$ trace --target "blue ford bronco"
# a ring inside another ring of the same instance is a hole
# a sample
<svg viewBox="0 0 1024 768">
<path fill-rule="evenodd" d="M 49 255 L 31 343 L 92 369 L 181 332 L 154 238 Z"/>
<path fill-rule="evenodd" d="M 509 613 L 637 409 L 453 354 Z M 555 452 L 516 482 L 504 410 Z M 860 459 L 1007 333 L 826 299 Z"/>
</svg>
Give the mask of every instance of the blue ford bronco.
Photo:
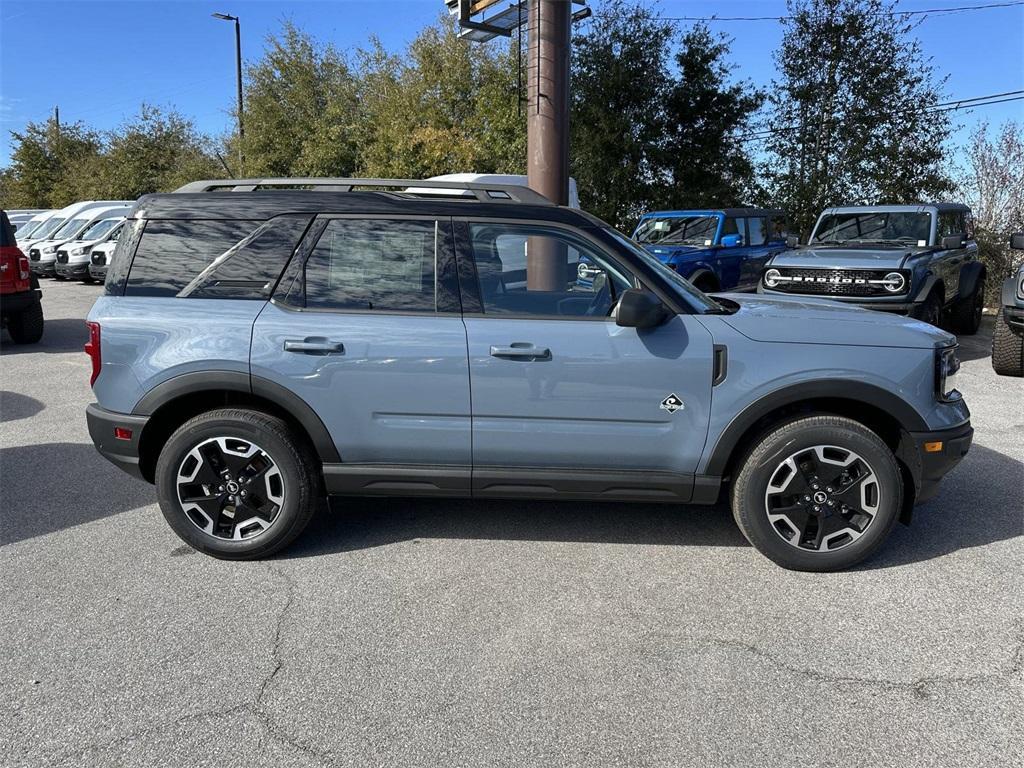
<svg viewBox="0 0 1024 768">
<path fill-rule="evenodd" d="M 997 374 L 1017 377 L 1024 376 L 1024 263 L 1003 283 L 1000 304 L 993 331 L 992 350 L 992 365 Z M 1024 233 L 1017 233 L 1011 236 L 1010 247 L 1014 250 L 1024 250 Z"/>
<path fill-rule="evenodd" d="M 87 317 L 95 403 L 86 410 L 90 434 L 98 450 L 117 466 L 155 485 L 161 510 L 171 528 L 192 547 L 219 558 L 265 557 L 294 541 L 329 494 L 616 501 L 627 516 L 630 503 L 712 504 L 727 493 L 738 528 L 759 551 L 787 568 L 823 571 L 847 567 L 877 551 L 898 519 L 908 523 L 912 506 L 936 493 L 940 479 L 964 457 L 973 439 L 969 410 L 955 384 L 959 364 L 955 337 L 919 321 L 813 300 L 734 293 L 710 298 L 622 234 L 585 212 L 552 204 L 526 187 L 449 181 L 318 179 L 198 181 L 174 193 L 144 196 L 126 221 L 100 297 Z M 575 281 L 582 260 L 600 270 L 586 291 Z"/>
<path fill-rule="evenodd" d="M 787 226 L 784 212 L 774 209 L 731 208 L 715 210 L 660 211 L 644 214 L 631 237 L 661 261 L 704 292 L 736 290 L 754 291 L 767 260 L 787 249 Z"/>
<path fill-rule="evenodd" d="M 976 334 L 983 314 L 986 269 L 978 259 L 970 209 L 962 204 L 940 204 L 834 207 L 821 213 L 806 247 L 791 250 L 773 257 L 762 275 L 759 292 L 766 294 L 823 297 L 867 308 L 909 315 L 937 326 L 946 322 L 956 334 Z"/>
</svg>

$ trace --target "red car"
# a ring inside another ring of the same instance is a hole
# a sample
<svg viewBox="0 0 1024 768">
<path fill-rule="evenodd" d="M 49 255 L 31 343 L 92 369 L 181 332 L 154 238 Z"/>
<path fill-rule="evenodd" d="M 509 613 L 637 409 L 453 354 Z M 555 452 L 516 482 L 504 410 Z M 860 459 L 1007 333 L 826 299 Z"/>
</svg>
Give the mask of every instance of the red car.
<svg viewBox="0 0 1024 768">
<path fill-rule="evenodd" d="M 5 211 L 0 211 L 0 323 L 7 328 L 15 344 L 28 344 L 38 342 L 43 336 L 44 320 L 37 278 L 30 273 L 29 261 L 17 246 L 14 229 Z"/>
</svg>

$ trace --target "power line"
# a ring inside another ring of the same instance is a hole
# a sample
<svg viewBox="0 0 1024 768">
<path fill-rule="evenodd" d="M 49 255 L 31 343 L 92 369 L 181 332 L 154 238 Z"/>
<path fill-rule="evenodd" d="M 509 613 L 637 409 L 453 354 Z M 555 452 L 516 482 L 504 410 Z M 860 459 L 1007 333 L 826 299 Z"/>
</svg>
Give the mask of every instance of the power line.
<svg viewBox="0 0 1024 768">
<path fill-rule="evenodd" d="M 919 16 L 933 14 L 940 15 L 1020 6 L 1024 5 L 1024 0 L 1011 0 L 1011 1 L 979 5 L 899 11 L 891 11 L 879 12 L 873 15 L 902 17 Z M 726 17 L 714 16 L 657 16 L 657 20 L 670 21 L 737 22 L 762 22 L 766 21 L 781 22 L 792 20 L 794 16 L 787 15 L 779 16 L 746 16 Z"/>
<path fill-rule="evenodd" d="M 893 116 L 915 112 L 936 113 L 969 109 L 986 106 L 1024 100 L 1024 91 L 1012 91 L 999 94 L 969 98 L 936 104 L 922 110 L 898 110 L 886 112 L 877 112 L 856 116 L 864 118 Z M 764 140 L 776 134 L 805 129 L 809 126 L 822 125 L 829 122 L 830 118 L 823 118 L 822 120 L 806 124 L 785 126 L 755 130 L 736 139 L 741 142 Z"/>
</svg>

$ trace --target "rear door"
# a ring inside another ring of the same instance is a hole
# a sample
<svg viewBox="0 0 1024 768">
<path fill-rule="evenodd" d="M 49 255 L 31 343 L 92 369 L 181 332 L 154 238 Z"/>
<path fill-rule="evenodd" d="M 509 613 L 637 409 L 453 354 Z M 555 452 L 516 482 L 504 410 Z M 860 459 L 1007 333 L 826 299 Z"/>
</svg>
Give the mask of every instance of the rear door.
<svg viewBox="0 0 1024 768">
<path fill-rule="evenodd" d="M 409 490 L 450 494 L 468 493 L 471 455 L 469 380 L 465 329 L 461 318 L 450 220 L 427 217 L 378 217 L 320 216 L 274 295 L 254 325 L 251 358 L 251 374 L 285 386 L 313 408 L 332 436 L 343 465 L 326 470 L 330 489 L 363 493 Z"/>
<path fill-rule="evenodd" d="M 675 316 L 660 327 L 642 330 L 619 327 L 609 315 L 620 293 L 638 284 L 634 275 L 599 245 L 576 230 L 545 224 L 487 221 L 456 222 L 468 342 L 473 416 L 474 495 L 508 496 L 560 493 L 606 496 L 669 496 L 686 501 L 707 432 L 712 374 L 712 342 L 709 332 L 691 315 Z M 589 287 L 580 286 L 575 279 L 577 265 L 583 260 L 597 273 Z"/>
</svg>

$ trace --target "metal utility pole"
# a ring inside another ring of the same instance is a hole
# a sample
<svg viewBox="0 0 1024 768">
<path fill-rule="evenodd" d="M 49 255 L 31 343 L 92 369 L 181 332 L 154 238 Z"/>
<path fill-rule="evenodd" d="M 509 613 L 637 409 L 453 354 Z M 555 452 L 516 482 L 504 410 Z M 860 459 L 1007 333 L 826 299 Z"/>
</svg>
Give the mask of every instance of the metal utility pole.
<svg viewBox="0 0 1024 768">
<path fill-rule="evenodd" d="M 239 165 L 238 172 L 240 176 L 244 173 L 243 167 L 244 161 L 242 146 L 244 136 L 243 103 L 242 68 L 240 33 L 240 22 L 239 17 L 220 13 L 213 13 L 212 16 L 219 19 L 234 22 L 236 49 L 237 102 L 237 115 L 239 144 L 238 145 L 238 161 Z"/>
<path fill-rule="evenodd" d="M 569 177 L 569 73 L 571 0 L 529 0 L 528 18 L 527 91 L 527 174 L 528 186 L 559 205 L 568 205 Z M 563 290 L 565 285 L 566 258 L 562 249 L 550 238 L 531 238 L 528 248 L 527 283 L 528 290 Z"/>
</svg>

